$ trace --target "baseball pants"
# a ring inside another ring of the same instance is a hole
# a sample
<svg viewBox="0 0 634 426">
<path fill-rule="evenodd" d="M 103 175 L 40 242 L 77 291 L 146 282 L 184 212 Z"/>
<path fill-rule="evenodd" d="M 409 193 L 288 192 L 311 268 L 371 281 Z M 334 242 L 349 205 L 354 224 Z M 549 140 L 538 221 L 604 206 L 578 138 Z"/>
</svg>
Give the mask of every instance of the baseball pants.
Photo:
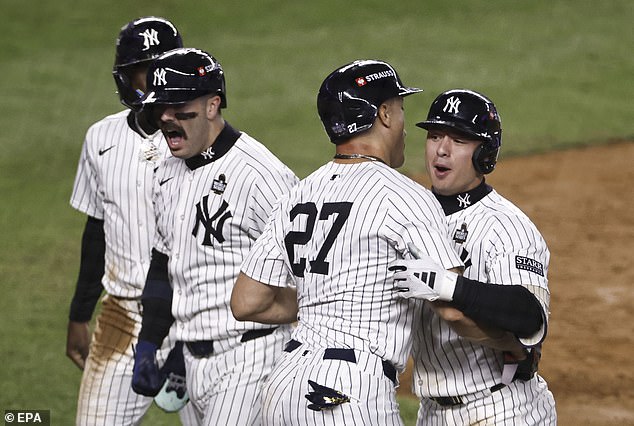
<svg viewBox="0 0 634 426">
<path fill-rule="evenodd" d="M 261 405 L 261 383 L 268 377 L 276 360 L 280 357 L 285 343 L 290 337 L 290 326 L 280 326 L 270 334 L 240 343 L 241 336 L 232 339 L 212 342 L 213 350 L 208 356 L 195 356 L 190 349 L 190 343 L 185 343 L 184 350 L 187 375 L 187 385 L 190 402 L 195 408 L 199 425 L 209 426 L 260 425 Z"/>
<path fill-rule="evenodd" d="M 280 425 L 338 425 L 349 424 L 380 425 L 402 425 L 395 389 L 396 385 L 396 370 L 388 377 L 382 359 L 374 354 L 347 349 L 354 352 L 354 361 L 330 358 L 327 348 L 315 348 L 304 345 L 300 345 L 289 351 L 292 346 L 287 346 L 284 355 L 263 386 L 263 424 L 267 426 Z M 350 401 L 319 411 L 314 411 L 308 408 L 309 402 L 305 395 L 312 391 L 308 380 L 336 390 L 349 397 Z M 341 353 L 338 349 L 330 352 Z"/>
<path fill-rule="evenodd" d="M 132 389 L 131 384 L 134 362 L 133 346 L 136 344 L 141 326 L 141 305 L 139 300 L 118 298 L 107 294 L 102 301 L 101 311 L 98 316 L 81 382 L 78 401 L 76 420 L 77 426 L 94 425 L 106 426 L 139 425 L 144 415 L 151 405 L 153 398 L 136 394 Z M 194 424 L 192 404 L 188 404 L 178 413 L 183 425 Z M 163 363 L 175 341 L 168 336 L 157 355 L 159 366 Z"/>
<path fill-rule="evenodd" d="M 458 426 L 475 424 L 480 425 L 520 426 L 537 425 L 557 425 L 557 418 L 555 408 L 555 400 L 546 383 L 539 375 L 535 375 L 530 381 L 521 381 L 517 380 L 505 387 L 475 400 L 456 405 L 443 406 L 427 398 L 423 398 L 419 407 L 417 426 Z"/>
</svg>

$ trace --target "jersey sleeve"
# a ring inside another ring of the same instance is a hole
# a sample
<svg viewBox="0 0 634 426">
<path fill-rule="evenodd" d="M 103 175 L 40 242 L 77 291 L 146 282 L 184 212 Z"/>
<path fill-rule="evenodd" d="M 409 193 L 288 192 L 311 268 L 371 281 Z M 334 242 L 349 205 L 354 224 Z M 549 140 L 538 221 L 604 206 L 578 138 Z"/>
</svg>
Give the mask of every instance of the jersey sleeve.
<svg viewBox="0 0 634 426">
<path fill-rule="evenodd" d="M 249 210 L 248 217 L 249 219 L 248 232 L 256 239 L 262 232 L 267 222 L 275 204 L 283 195 L 287 194 L 290 190 L 298 181 L 296 176 L 288 169 L 260 172 L 254 173 L 249 196 L 251 201 L 248 205 Z"/>
<path fill-rule="evenodd" d="M 162 199 L 161 188 L 159 184 L 159 177 L 164 168 L 163 163 L 154 169 L 152 181 L 152 202 L 154 214 L 155 226 L 155 230 L 153 242 L 153 248 L 159 252 L 170 255 L 171 251 L 167 242 L 167 231 L 164 224 L 165 218 L 163 217 L 166 213 L 166 207 Z"/>
<path fill-rule="evenodd" d="M 256 240 L 248 254 L 244 259 L 241 267 L 241 271 L 251 278 L 265 284 L 278 287 L 286 287 L 292 285 L 292 280 L 290 272 L 287 266 L 286 255 L 281 244 L 283 240 L 283 223 L 284 219 L 282 215 L 285 199 L 281 199 L 276 205 L 262 233 Z"/>
<path fill-rule="evenodd" d="M 102 200 L 100 182 L 98 174 L 98 168 L 95 161 L 95 154 L 92 149 L 91 140 L 92 129 L 89 129 L 83 144 L 74 184 L 73 190 L 70 201 L 72 207 L 90 216 L 103 220 L 104 216 Z"/>
<path fill-rule="evenodd" d="M 501 217 L 499 222 L 491 227 L 491 251 L 488 257 L 487 267 L 488 281 L 492 283 L 518 285 L 524 286 L 535 296 L 542 306 L 543 324 L 542 328 L 531 337 L 520 339 L 521 343 L 527 346 L 532 346 L 538 344 L 545 338 L 547 327 L 550 296 L 547 276 L 549 264 L 550 253 L 546 243 L 542 236 L 532 223 L 519 216 Z"/>
<path fill-rule="evenodd" d="M 447 269 L 464 267 L 451 242 L 449 228 L 444 218 L 440 204 L 431 195 L 421 191 L 416 198 L 409 199 L 401 194 L 391 197 L 394 205 L 389 211 L 387 221 L 388 237 L 393 243 L 396 249 L 403 257 L 407 256 L 408 244 L 412 244 Z"/>
</svg>

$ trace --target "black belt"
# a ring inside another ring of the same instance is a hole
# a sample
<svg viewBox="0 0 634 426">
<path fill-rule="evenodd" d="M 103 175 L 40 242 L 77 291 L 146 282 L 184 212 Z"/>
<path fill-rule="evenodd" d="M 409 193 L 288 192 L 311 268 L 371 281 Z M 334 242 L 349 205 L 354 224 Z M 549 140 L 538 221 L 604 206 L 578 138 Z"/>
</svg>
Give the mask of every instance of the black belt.
<svg viewBox="0 0 634 426">
<path fill-rule="evenodd" d="M 325 348 L 323 359 L 334 359 L 355 363 L 357 362 L 355 353 L 353 349 L 341 348 Z M 396 368 L 388 361 L 382 359 L 383 374 L 396 385 L 397 383 L 396 379 L 397 375 Z M 292 352 L 303 344 L 293 339 L 292 339 L 285 345 L 284 352 Z"/>
<path fill-rule="evenodd" d="M 462 405 L 465 403 L 462 396 L 448 396 L 446 397 L 427 397 L 431 400 L 444 407 Z M 497 391 L 507 386 L 504 384 L 498 384 L 493 386 L 488 390 L 492 393 Z"/>
<path fill-rule="evenodd" d="M 190 352 L 194 357 L 201 358 L 210 356 L 213 352 L 213 340 L 207 340 L 203 341 L 184 342 Z M 278 327 L 273 328 L 252 330 L 250 330 L 244 333 L 241 337 L 240 342 L 244 343 L 273 333 Z"/>
</svg>

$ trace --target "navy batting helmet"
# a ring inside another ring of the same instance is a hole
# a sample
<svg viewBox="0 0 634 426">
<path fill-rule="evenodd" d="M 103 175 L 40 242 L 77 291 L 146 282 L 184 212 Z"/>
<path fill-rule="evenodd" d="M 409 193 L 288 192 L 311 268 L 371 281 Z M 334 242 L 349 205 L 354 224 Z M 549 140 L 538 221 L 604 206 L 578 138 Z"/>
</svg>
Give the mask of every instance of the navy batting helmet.
<svg viewBox="0 0 634 426">
<path fill-rule="evenodd" d="M 444 126 L 452 128 L 461 133 L 482 141 L 480 145 L 475 151 L 472 158 L 473 165 L 477 171 L 483 174 L 491 173 L 495 167 L 502 141 L 502 133 L 500 117 L 494 104 L 489 98 L 477 92 L 463 89 L 453 89 L 440 94 L 432 103 L 426 120 L 415 124 L 419 127 L 429 130 Z"/>
<path fill-rule="evenodd" d="M 160 56 L 150 65 L 147 75 L 147 92 L 142 101 L 144 106 L 154 104 L 182 104 L 207 94 L 217 94 L 221 99 L 220 108 L 226 107 L 226 93 L 224 73 L 221 65 L 213 56 L 199 49 L 187 48 L 181 48 L 166 53 Z"/>
<path fill-rule="evenodd" d="M 159 17 L 150 16 L 136 19 L 122 27 L 116 42 L 116 50 L 113 74 L 121 103 L 130 108 L 136 110 L 140 109 L 143 93 L 132 88 L 129 76 L 126 72 L 133 66 L 144 64 L 148 65 L 150 61 L 167 51 L 184 46 L 181 37 L 175 26 L 167 20 Z"/>
<path fill-rule="evenodd" d="M 384 101 L 394 97 L 406 96 L 423 90 L 404 86 L 394 68 L 386 62 L 375 60 L 358 60 L 339 68 L 326 77 L 321 86 L 317 98 L 317 107 L 319 115 L 324 127 L 332 142 L 339 143 L 358 133 L 362 132 L 371 128 L 377 116 L 378 108 Z"/>
</svg>

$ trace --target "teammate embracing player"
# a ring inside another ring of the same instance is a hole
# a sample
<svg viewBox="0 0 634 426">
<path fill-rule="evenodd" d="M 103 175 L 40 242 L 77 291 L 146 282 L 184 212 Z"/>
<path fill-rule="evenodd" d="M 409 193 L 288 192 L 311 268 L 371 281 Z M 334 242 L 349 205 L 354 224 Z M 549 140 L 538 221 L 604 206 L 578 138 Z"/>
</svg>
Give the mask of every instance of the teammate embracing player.
<svg viewBox="0 0 634 426">
<path fill-rule="evenodd" d="M 89 128 L 83 146 L 70 202 L 72 206 L 88 216 L 82 240 L 80 272 L 70 310 L 67 338 L 67 355 L 83 372 L 78 402 L 76 421 L 78 425 L 135 425 L 139 423 L 153 399 L 133 393 L 131 386 L 133 371 L 133 352 L 141 325 L 141 296 L 150 262 L 151 246 L 154 235 L 154 218 L 151 195 L 153 171 L 168 149 L 162 136 L 140 111 L 149 63 L 161 53 L 182 46 L 181 36 L 172 23 L 160 17 L 141 17 L 130 22 L 122 28 L 117 38 L 115 62 L 113 72 L 120 100 L 129 109 L 106 117 Z M 104 288 L 106 292 L 89 349 L 89 323 L 96 304 Z M 162 365 L 175 341 L 168 339 L 158 355 L 158 360 Z M 187 424 L 187 408 L 179 413 L 183 422 Z M 178 407 L 162 406 L 169 411 Z M 186 401 L 182 388 L 178 393 Z"/>
<path fill-rule="evenodd" d="M 401 299 L 393 289 L 388 264 L 408 254 L 407 242 L 415 241 L 429 255 L 448 268 L 461 267 L 462 263 L 453 249 L 440 207 L 430 192 L 395 170 L 404 163 L 404 97 L 422 90 L 403 85 L 394 68 L 383 61 L 359 60 L 335 69 L 323 82 L 317 97 L 317 108 L 325 130 L 336 147 L 334 160 L 324 165 L 300 182 L 276 207 L 266 228 L 245 260 L 232 295 L 231 305 L 235 318 L 269 323 L 290 322 L 300 317 L 292 338 L 263 388 L 263 422 L 267 425 L 342 425 L 347 424 L 402 425 L 396 398 L 397 374 L 404 369 L 411 346 L 412 329 L 420 316 L 421 302 Z"/>
<path fill-rule="evenodd" d="M 416 125 L 428 130 L 426 144 L 426 164 L 436 198 L 440 201 L 453 234 L 453 241 L 465 264 L 463 277 L 447 271 L 422 253 L 419 260 L 399 261 L 394 264 L 396 284 L 403 296 L 429 300 L 423 307 L 422 325 L 416 334 L 413 352 L 414 362 L 413 389 L 421 400 L 417 425 L 461 425 L 480 424 L 503 425 L 556 425 L 555 401 L 544 380 L 536 372 L 547 327 L 549 296 L 547 274 L 550 254 L 545 241 L 528 217 L 486 183 L 484 176 L 494 170 L 501 144 L 501 123 L 496 107 L 490 99 L 474 91 L 458 89 L 442 93 L 432 103 L 426 120 Z M 483 342 L 463 337 L 435 312 L 440 308 L 453 309 L 461 321 L 472 321 L 484 328 L 512 333 L 519 344 L 512 353 Z"/>
</svg>

